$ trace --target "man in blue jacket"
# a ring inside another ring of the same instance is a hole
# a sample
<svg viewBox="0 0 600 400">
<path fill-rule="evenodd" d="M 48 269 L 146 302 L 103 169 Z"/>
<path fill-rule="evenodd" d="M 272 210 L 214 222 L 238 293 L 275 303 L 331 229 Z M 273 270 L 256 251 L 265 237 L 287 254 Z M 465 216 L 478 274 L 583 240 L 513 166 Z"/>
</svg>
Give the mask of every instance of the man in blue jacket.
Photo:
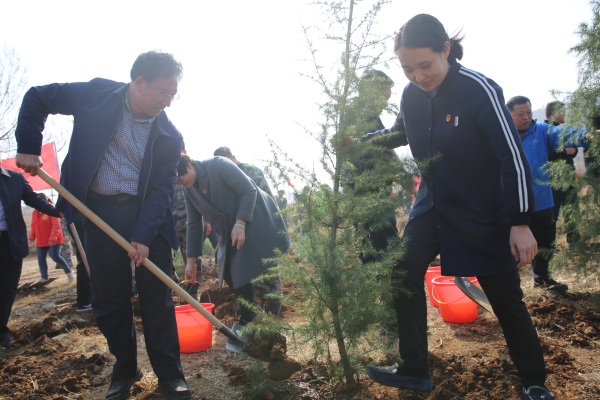
<svg viewBox="0 0 600 400">
<path fill-rule="evenodd" d="M 34 176 L 43 164 L 40 153 L 44 125 L 48 114 L 73 115 L 74 125 L 68 153 L 62 165 L 61 184 L 122 236 L 130 241 L 135 250 L 128 253 L 89 220 L 84 220 L 85 248 L 91 272 L 93 313 L 111 352 L 116 358 L 107 399 L 124 399 L 129 397 L 131 386 L 143 376 L 137 362 L 136 333 L 132 303 L 132 278 L 130 263 L 140 266 L 152 250 L 152 261 L 168 275 L 172 274 L 172 250 L 179 246 L 170 207 L 177 177 L 177 167 L 183 143 L 181 134 L 170 121 L 164 111 L 177 97 L 178 84 L 182 75 L 182 66 L 171 54 L 152 51 L 140 55 L 132 65 L 130 83 L 121 83 L 99 78 L 86 82 L 55 84 L 33 87 L 26 93 L 20 110 L 16 132 L 18 146 L 16 164 Z M 138 268 L 135 274 L 147 351 L 161 390 L 172 399 L 191 399 L 191 393 L 182 371 L 174 307 L 170 289 L 146 268 Z M 56 208 L 63 210 L 68 222 L 73 222 L 78 216 L 77 210 L 60 197 Z"/>
<path fill-rule="evenodd" d="M 563 292 L 569 289 L 567 285 L 556 281 L 550 276 L 549 265 L 555 247 L 556 231 L 556 221 L 554 215 L 554 204 L 549 172 L 542 167 L 549 161 L 549 156 L 560 148 L 562 137 L 562 128 L 545 123 L 538 123 L 532 119 L 532 113 L 530 100 L 523 96 L 516 96 L 507 101 L 507 105 L 521 138 L 522 144 L 531 169 L 534 184 L 535 208 L 530 225 L 531 230 L 541 251 L 537 254 L 531 264 L 533 269 L 534 286 L 558 292 Z M 574 144 L 564 150 L 567 155 L 574 155 L 576 151 Z"/>
<path fill-rule="evenodd" d="M 14 342 L 10 337 L 7 325 L 15 298 L 22 269 L 22 260 L 28 255 L 29 249 L 27 241 L 27 229 L 22 215 L 21 204 L 22 200 L 26 204 L 45 214 L 55 217 L 60 217 L 60 212 L 44 199 L 34 192 L 25 178 L 21 173 L 5 169 L 0 166 L 0 347 L 5 349 L 11 346 Z"/>
</svg>

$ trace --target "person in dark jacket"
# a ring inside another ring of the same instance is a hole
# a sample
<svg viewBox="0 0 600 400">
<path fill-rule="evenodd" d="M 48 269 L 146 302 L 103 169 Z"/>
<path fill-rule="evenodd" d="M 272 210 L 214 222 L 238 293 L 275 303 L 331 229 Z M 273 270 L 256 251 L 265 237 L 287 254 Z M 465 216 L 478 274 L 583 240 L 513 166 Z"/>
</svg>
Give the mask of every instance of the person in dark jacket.
<svg viewBox="0 0 600 400">
<path fill-rule="evenodd" d="M 84 220 L 85 240 L 84 247 L 91 271 L 93 313 L 100 329 L 106 338 L 111 352 L 116 358 L 107 399 L 120 399 L 129 397 L 131 387 L 144 374 L 138 367 L 135 321 L 131 302 L 132 288 L 131 260 L 139 267 L 152 250 L 152 260 L 167 276 L 172 274 L 172 250 L 179 246 L 170 208 L 177 176 L 177 167 L 183 144 L 182 135 L 171 122 L 164 111 L 177 97 L 178 84 L 182 75 L 182 65 L 170 54 L 151 50 L 138 56 L 131 69 L 129 84 L 98 78 L 85 82 L 67 83 L 33 87 L 25 94 L 19 114 L 16 135 L 18 147 L 16 159 L 17 166 L 34 175 L 43 164 L 40 153 L 44 124 L 49 114 L 73 115 L 74 121 L 68 154 L 62 165 L 61 184 L 130 243 L 135 250 L 127 252 L 89 220 Z M 146 268 L 137 268 L 135 275 L 139 297 L 146 349 L 161 390 L 172 398 L 186 399 L 192 396 L 181 366 L 178 336 L 171 290 Z M 75 208 L 59 197 L 56 208 L 63 210 L 68 223 L 73 222 L 80 216 Z"/>
<path fill-rule="evenodd" d="M 565 104 L 559 101 L 550 101 L 545 108 L 545 113 L 546 119 L 543 121 L 547 124 L 555 126 L 561 126 L 565 121 Z M 564 160 L 571 168 L 575 169 L 575 165 L 574 160 L 577 155 L 578 151 L 574 146 L 560 151 L 554 151 L 549 154 L 549 161 Z M 561 208 L 569 196 L 567 191 L 558 188 L 552 187 L 552 192 L 554 203 L 553 213 L 555 221 L 558 221 Z M 570 244 L 570 231 L 567 234 L 567 240 Z"/>
<path fill-rule="evenodd" d="M 229 147 L 225 146 L 221 146 L 213 152 L 213 156 L 220 156 L 228 158 L 234 162 L 246 175 L 256 183 L 257 187 L 264 191 L 272 197 L 275 198 L 271 190 L 267 180 L 263 171 L 255 165 L 248 163 L 239 162 Z"/>
<path fill-rule="evenodd" d="M 6 349 L 14 343 L 7 325 L 17 292 L 18 283 L 21 275 L 23 259 L 28 255 L 29 251 L 26 225 L 23 218 L 21 206 L 22 201 L 27 205 L 43 213 L 53 217 L 61 217 L 60 212 L 43 198 L 33 191 L 23 174 L 0 167 L 0 347 Z"/>
<path fill-rule="evenodd" d="M 272 197 L 260 189 L 240 168 L 226 157 L 216 157 L 201 161 L 193 161 L 188 156 L 183 154 L 179 164 L 177 183 L 185 187 L 185 197 L 187 212 L 187 253 L 186 278 L 195 283 L 198 257 L 202 255 L 203 222 L 208 222 L 218 241 L 216 258 L 220 283 L 224 280 L 237 296 L 253 304 L 255 295 L 252 281 L 266 272 L 274 264 L 263 260 L 275 257 L 276 251 L 285 252 L 289 248 L 290 242 L 285 225 L 275 202 Z M 240 314 L 239 325 L 244 326 L 255 318 L 254 312 L 242 304 Z"/>
<path fill-rule="evenodd" d="M 492 80 L 458 64 L 464 53 L 459 35 L 450 38 L 441 22 L 431 15 L 421 14 L 412 18 L 402 26 L 395 39 L 394 49 L 404 73 L 410 82 L 404 89 L 399 116 L 391 131 L 385 130 L 367 135 L 366 140 L 381 141 L 382 145 L 410 145 L 412 153 L 421 169 L 422 180 L 415 203 L 404 231 L 405 253 L 392 272 L 393 287 L 405 288 L 409 291 L 395 289 L 394 298 L 398 323 L 399 347 L 402 364 L 386 368 L 372 365 L 367 368 L 368 375 L 377 382 L 385 385 L 424 391 L 432 390 L 433 384 L 428 365 L 427 332 L 427 309 L 424 287 L 424 276 L 429 264 L 439 254 L 442 261 L 442 275 L 477 276 L 501 325 L 511 357 L 523 386 L 523 396 L 527 399 L 554 399 L 545 386 L 546 371 L 541 346 L 530 316 L 525 305 L 517 267 L 531 262 L 537 251 L 536 242 L 528 226 L 534 207 L 531 173 L 514 124 L 503 100 L 502 89 Z"/>
<path fill-rule="evenodd" d="M 353 127 L 358 135 L 362 136 L 367 133 L 380 130 L 385 128 L 380 116 L 388 104 L 394 82 L 391 78 L 381 71 L 373 69 L 369 69 L 362 75 L 358 84 L 358 95 L 350 101 L 346 114 L 346 124 Z M 398 157 L 393 149 L 387 149 L 382 152 L 377 149 L 362 149 L 349 161 L 352 165 L 352 169 L 348 168 L 344 171 L 343 189 L 359 197 L 372 194 L 372 188 L 363 186 L 356 178 L 376 168 L 392 170 L 398 167 Z M 364 224 L 363 228 L 368 232 L 368 236 L 373 250 L 370 254 L 360 254 L 363 263 L 378 261 L 382 259 L 381 253 L 386 249 L 390 240 L 398 237 L 397 221 L 394 211 L 379 221 L 373 220 Z M 391 197 L 394 182 L 390 180 L 388 190 L 382 191 L 382 196 Z"/>
</svg>

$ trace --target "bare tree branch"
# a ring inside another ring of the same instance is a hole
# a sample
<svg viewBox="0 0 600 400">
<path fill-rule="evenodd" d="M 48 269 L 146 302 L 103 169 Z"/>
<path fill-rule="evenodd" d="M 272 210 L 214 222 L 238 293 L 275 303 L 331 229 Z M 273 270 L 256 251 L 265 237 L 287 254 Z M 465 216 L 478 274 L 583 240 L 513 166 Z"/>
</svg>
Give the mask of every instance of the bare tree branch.
<svg viewBox="0 0 600 400">
<path fill-rule="evenodd" d="M 5 46 L 0 53 L 0 151 L 9 152 L 13 150 L 15 146 L 14 141 L 14 132 L 16 125 L 18 108 L 24 91 L 27 84 L 27 68 L 22 65 L 19 57 L 14 48 L 10 48 Z"/>
</svg>

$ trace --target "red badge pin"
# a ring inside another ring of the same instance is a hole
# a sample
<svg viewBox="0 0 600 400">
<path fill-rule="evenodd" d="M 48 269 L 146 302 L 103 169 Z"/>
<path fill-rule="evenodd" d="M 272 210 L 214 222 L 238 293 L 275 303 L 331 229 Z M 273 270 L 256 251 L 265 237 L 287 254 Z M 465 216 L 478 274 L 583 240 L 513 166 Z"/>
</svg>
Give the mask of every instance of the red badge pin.
<svg viewBox="0 0 600 400">
<path fill-rule="evenodd" d="M 446 122 L 450 122 L 451 118 L 452 118 L 450 114 L 447 114 L 446 118 Z"/>
</svg>

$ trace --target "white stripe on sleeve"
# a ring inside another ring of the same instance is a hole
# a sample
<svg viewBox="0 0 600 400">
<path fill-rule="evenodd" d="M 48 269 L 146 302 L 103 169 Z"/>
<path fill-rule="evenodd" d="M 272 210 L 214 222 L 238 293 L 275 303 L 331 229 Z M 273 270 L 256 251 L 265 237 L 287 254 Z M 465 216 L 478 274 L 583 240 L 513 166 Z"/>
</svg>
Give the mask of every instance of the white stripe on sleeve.
<svg viewBox="0 0 600 400">
<path fill-rule="evenodd" d="M 518 189 L 520 212 L 526 212 L 529 210 L 527 185 L 526 180 L 526 172 L 521 155 L 518 150 L 518 147 L 511 132 L 509 124 L 502 110 L 503 105 L 498 98 L 497 93 L 487 80 L 487 79 L 477 72 L 461 67 L 459 73 L 474 80 L 479 83 L 487 94 L 497 116 L 509 148 L 511 152 L 518 179 Z"/>
</svg>

